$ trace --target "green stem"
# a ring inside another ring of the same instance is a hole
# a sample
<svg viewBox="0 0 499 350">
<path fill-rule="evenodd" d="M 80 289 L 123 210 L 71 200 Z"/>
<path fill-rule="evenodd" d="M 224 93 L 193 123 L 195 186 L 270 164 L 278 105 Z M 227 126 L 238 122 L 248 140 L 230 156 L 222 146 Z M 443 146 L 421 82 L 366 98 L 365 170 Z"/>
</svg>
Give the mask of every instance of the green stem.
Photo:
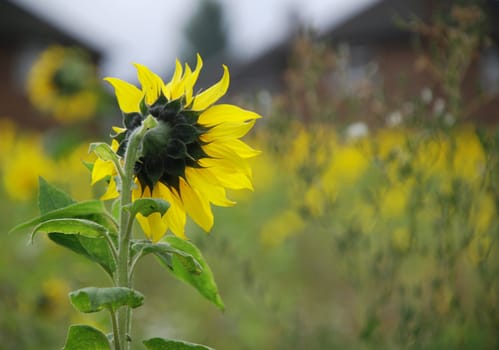
<svg viewBox="0 0 499 350">
<path fill-rule="evenodd" d="M 141 141 L 145 133 L 149 128 L 154 126 L 155 122 L 152 117 L 148 117 L 143 123 L 141 127 L 135 130 L 130 136 L 124 159 L 123 172 L 120 174 L 121 178 L 121 190 L 120 194 L 121 198 L 119 220 L 118 252 L 117 271 L 117 286 L 123 287 L 132 288 L 131 277 L 129 273 L 130 265 L 130 243 L 133 219 L 126 208 L 132 201 L 132 191 L 134 171 L 134 167 L 137 160 Z M 130 345 L 131 315 L 131 309 L 128 307 L 123 307 L 118 310 L 117 317 L 117 331 L 114 332 L 115 339 L 119 338 L 119 341 L 122 346 L 122 350 L 128 350 Z"/>
<path fill-rule="evenodd" d="M 116 313 L 110 310 L 111 319 L 114 337 L 113 341 L 115 350 L 121 350 L 120 341 L 120 339 L 118 335 L 119 334 L 118 325 L 117 327 Z"/>
</svg>

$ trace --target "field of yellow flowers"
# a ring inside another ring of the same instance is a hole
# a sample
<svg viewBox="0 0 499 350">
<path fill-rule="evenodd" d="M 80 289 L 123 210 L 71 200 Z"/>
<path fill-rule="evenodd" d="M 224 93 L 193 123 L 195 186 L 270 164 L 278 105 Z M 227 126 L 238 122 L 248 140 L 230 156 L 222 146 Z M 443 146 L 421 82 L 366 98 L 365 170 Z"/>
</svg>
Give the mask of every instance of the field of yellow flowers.
<svg viewBox="0 0 499 350">
<path fill-rule="evenodd" d="M 263 153 L 252 161 L 254 192 L 229 193 L 239 206 L 213 210 L 217 219 L 209 237 L 191 222 L 187 222 L 187 231 L 213 269 L 226 309 L 223 313 L 184 285 L 177 283 L 146 257 L 137 268 L 138 282 L 148 304 L 136 312 L 136 330 L 145 337 L 155 334 L 188 339 L 222 349 L 496 349 L 499 345 L 499 308 L 499 128 L 461 122 L 456 114 L 450 123 L 448 112 L 434 118 L 440 122 L 426 122 L 431 109 L 413 111 L 424 123 L 391 115 L 388 123 L 374 125 L 357 117 L 340 122 L 329 116 L 335 113 L 316 90 L 323 73 L 311 70 L 304 62 L 316 67 L 327 62 L 330 54 L 321 47 L 312 54 L 308 42 L 297 42 L 299 68 L 288 72 L 288 96 L 273 96 L 273 107 L 260 113 L 266 117 L 247 138 Z M 85 322 L 99 327 L 108 320 L 93 316 L 80 316 L 68 306 L 67 292 L 95 281 L 96 276 L 82 258 L 60 249 L 41 234 L 34 245 L 28 245 L 28 236 L 3 234 L 0 258 L 0 349 L 52 349 L 63 343 L 67 324 Z M 54 135 L 24 128 L 5 116 L 0 119 L 0 232 L 8 232 L 10 228 L 36 212 L 36 193 L 40 175 L 68 191 L 78 200 L 100 197 L 105 189 L 98 186 L 89 191 L 90 172 L 85 165 L 95 160 L 88 152 L 88 140 L 54 151 Z M 356 93 L 355 103 L 368 106 L 377 96 Z M 106 274 L 97 275 L 97 283 L 106 284 Z M 425 93 L 422 100 L 433 99 Z"/>
<path fill-rule="evenodd" d="M 152 288 L 143 292 L 153 300 L 151 307 L 139 313 L 138 318 L 155 318 L 165 312 L 179 321 L 164 325 L 167 333 L 182 335 L 224 348 L 235 342 L 246 348 L 289 348 L 293 344 L 315 349 L 336 347 L 373 348 L 385 343 L 394 348 L 412 344 L 418 348 L 446 348 L 464 345 L 468 348 L 493 348 L 496 344 L 499 260 L 497 249 L 498 215 L 498 175 L 499 138 L 495 132 L 482 132 L 469 123 L 444 130 L 413 129 L 404 127 L 382 128 L 371 134 L 353 137 L 340 133 L 330 126 L 293 123 L 279 138 L 279 145 L 274 144 L 277 135 L 263 128 L 252 136 L 264 155 L 253 161 L 255 192 L 235 195 L 240 206 L 217 213 L 219 218 L 209 240 L 191 224 L 191 236 L 201 247 L 217 274 L 222 295 L 226 298 L 227 311 L 221 315 L 211 305 L 188 294 L 158 271 L 152 271 L 144 263 L 143 285 L 163 284 L 169 294 L 180 289 L 183 308 L 170 301 L 162 302 L 161 293 Z M 70 262 L 68 254 L 43 239 L 26 250 L 27 239 L 9 236 L 4 238 L 4 252 L 1 259 L 2 300 L 9 300 L 9 308 L 0 318 L 0 335 L 4 344 L 23 344 L 25 349 L 37 347 L 28 340 L 37 337 L 48 343 L 64 336 L 53 323 L 80 317 L 67 308 L 66 293 L 91 275 L 82 261 Z M 2 120 L 1 162 L 3 230 L 16 223 L 20 216 L 33 211 L 39 174 L 64 186 L 77 198 L 92 198 L 94 194 L 80 190 L 87 187 L 90 174 L 81 161 L 90 161 L 87 150 L 80 147 L 55 159 L 44 152 L 42 135 L 20 133 L 10 121 Z"/>
</svg>

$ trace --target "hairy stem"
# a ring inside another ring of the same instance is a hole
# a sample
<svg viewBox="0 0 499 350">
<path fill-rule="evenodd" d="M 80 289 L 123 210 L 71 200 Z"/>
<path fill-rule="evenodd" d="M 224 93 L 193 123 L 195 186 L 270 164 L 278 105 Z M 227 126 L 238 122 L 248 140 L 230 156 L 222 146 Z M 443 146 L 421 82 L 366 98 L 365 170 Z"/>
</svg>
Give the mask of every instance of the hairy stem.
<svg viewBox="0 0 499 350">
<path fill-rule="evenodd" d="M 153 127 L 155 123 L 154 119 L 150 115 L 143 123 L 143 124 L 132 133 L 129 139 L 124 159 L 123 171 L 121 175 L 121 182 L 119 224 L 117 275 L 117 286 L 123 287 L 132 288 L 131 277 L 129 272 L 130 268 L 130 243 L 133 219 L 126 208 L 132 201 L 132 196 L 134 171 L 134 167 L 139 155 L 140 145 L 142 139 L 145 133 L 149 128 Z M 131 320 L 131 309 L 127 306 L 118 310 L 117 317 L 117 331 L 113 330 L 115 339 L 119 339 L 121 346 L 121 350 L 128 350 L 130 346 Z"/>
</svg>

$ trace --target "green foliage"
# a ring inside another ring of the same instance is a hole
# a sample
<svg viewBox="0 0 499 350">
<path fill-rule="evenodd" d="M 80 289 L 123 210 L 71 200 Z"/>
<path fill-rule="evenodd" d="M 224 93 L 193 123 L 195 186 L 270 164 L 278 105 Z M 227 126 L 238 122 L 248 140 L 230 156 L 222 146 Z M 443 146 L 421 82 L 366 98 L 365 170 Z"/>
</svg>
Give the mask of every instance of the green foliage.
<svg viewBox="0 0 499 350">
<path fill-rule="evenodd" d="M 92 238 L 80 235 L 68 234 L 57 232 L 50 232 L 48 235 L 49 239 L 55 243 L 85 257 L 90 260 L 99 264 L 111 277 L 116 269 L 116 263 L 109 249 L 108 243 L 104 238 L 98 237 Z"/>
<path fill-rule="evenodd" d="M 163 199 L 155 198 L 139 198 L 134 201 L 124 208 L 128 210 L 134 218 L 136 214 L 139 213 L 147 217 L 153 213 L 158 212 L 162 216 L 165 214 L 169 207 L 169 203 Z"/>
<path fill-rule="evenodd" d="M 108 340 L 106 336 L 100 331 L 90 326 L 84 325 L 73 325 L 69 329 L 65 346 L 64 346 L 63 350 L 110 350 L 111 348 Z"/>
<path fill-rule="evenodd" d="M 185 257 L 182 255 L 176 254 L 167 259 L 160 255 L 157 255 L 161 263 L 162 263 L 169 267 L 174 276 L 183 281 L 189 284 L 199 291 L 200 294 L 213 303 L 219 308 L 223 310 L 224 309 L 224 305 L 220 295 L 211 270 L 198 248 L 192 243 L 181 239 L 175 236 L 167 236 L 163 240 L 177 250 L 181 251 L 190 255 L 198 262 L 201 268 L 201 272 L 197 274 L 193 273 L 189 266 L 185 264 Z"/>
<path fill-rule="evenodd" d="M 42 216 L 54 210 L 62 208 L 74 204 L 74 200 L 65 192 L 48 183 L 43 177 L 39 177 L 38 207 Z"/>
<path fill-rule="evenodd" d="M 140 293 L 127 287 L 114 287 L 104 288 L 88 287 L 71 292 L 69 295 L 71 302 L 78 311 L 85 313 L 91 313 L 100 311 L 104 309 L 114 312 L 119 308 L 126 305 L 132 308 L 137 308 L 143 304 L 144 296 Z"/>
<path fill-rule="evenodd" d="M 18 225 L 11 229 L 11 232 L 13 232 L 37 225 L 53 220 L 73 218 L 77 218 L 84 219 L 93 215 L 106 215 L 106 210 L 104 205 L 101 201 L 95 200 L 89 200 L 91 201 L 86 201 L 70 204 L 64 207 L 52 210 L 38 217 Z M 46 208 L 47 206 L 42 207 Z"/>
<path fill-rule="evenodd" d="M 190 274 L 201 274 L 203 270 L 202 266 L 194 256 L 190 253 L 177 248 L 168 243 L 164 242 L 153 243 L 149 241 L 139 240 L 141 241 L 133 241 L 131 245 L 132 257 L 136 256 L 141 257 L 151 253 L 155 255 L 159 260 L 171 270 L 173 270 L 173 256 L 176 256 L 178 260 Z"/>
<path fill-rule="evenodd" d="M 92 221 L 83 219 L 74 219 L 63 218 L 59 219 L 54 219 L 45 221 L 39 224 L 34 228 L 32 232 L 31 239 L 33 239 L 35 234 L 39 232 L 58 232 L 68 234 L 74 234 L 81 235 L 89 237 L 99 237 L 105 235 L 107 231 L 106 228 Z"/>
<path fill-rule="evenodd" d="M 144 345 L 146 346 L 148 350 L 213 350 L 212 348 L 202 345 L 187 342 L 178 340 L 174 340 L 158 338 L 153 338 L 143 341 Z"/>
</svg>

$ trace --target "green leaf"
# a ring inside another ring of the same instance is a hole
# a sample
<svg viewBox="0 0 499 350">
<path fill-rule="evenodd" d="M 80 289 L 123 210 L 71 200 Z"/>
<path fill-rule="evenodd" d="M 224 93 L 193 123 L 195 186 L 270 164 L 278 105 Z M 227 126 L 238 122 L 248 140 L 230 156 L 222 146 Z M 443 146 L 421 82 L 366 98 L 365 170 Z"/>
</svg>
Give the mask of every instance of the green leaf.
<svg viewBox="0 0 499 350">
<path fill-rule="evenodd" d="M 132 308 L 140 307 L 143 303 L 144 297 L 140 292 L 124 287 L 113 287 L 105 288 L 87 287 L 69 293 L 70 300 L 74 307 L 81 312 L 86 313 L 91 313 L 100 311 L 104 309 L 114 312 L 120 307 L 127 305 Z"/>
<path fill-rule="evenodd" d="M 144 256 L 150 253 L 155 255 L 165 264 L 171 269 L 173 269 L 173 264 L 172 255 L 175 255 L 177 259 L 181 262 L 184 267 L 189 273 L 196 274 L 200 274 L 203 269 L 201 265 L 191 254 L 176 248 L 165 242 L 154 243 L 144 240 L 139 241 L 133 241 L 131 247 L 133 255 L 140 254 Z"/>
<path fill-rule="evenodd" d="M 93 152 L 101 159 L 105 161 L 113 161 L 113 163 L 118 164 L 119 164 L 119 159 L 117 155 L 107 143 L 99 142 L 95 143 L 91 143 L 89 147 L 89 153 Z"/>
<path fill-rule="evenodd" d="M 110 249 L 105 239 L 103 238 L 91 238 L 79 235 L 58 233 L 56 232 L 48 233 L 48 236 L 53 242 L 93 261 L 97 263 L 112 277 L 113 272 L 116 270 L 116 265 L 113 257 L 109 249 Z"/>
<path fill-rule="evenodd" d="M 37 225 L 46 221 L 55 219 L 72 218 L 80 218 L 86 216 L 98 214 L 107 215 L 107 213 L 104 205 L 101 201 L 97 200 L 90 200 L 81 202 L 70 204 L 62 208 L 55 209 L 45 213 L 38 217 L 28 221 L 20 224 L 12 228 L 10 232 L 16 231 Z"/>
<path fill-rule="evenodd" d="M 155 212 L 159 212 L 162 217 L 166 212 L 170 205 L 167 201 L 157 198 L 140 198 L 135 200 L 124 208 L 129 210 L 133 217 L 138 213 L 142 214 L 146 217 Z"/>
<path fill-rule="evenodd" d="M 144 345 L 150 350 L 214 350 L 214 349 L 203 345 L 197 344 L 192 343 L 179 340 L 175 340 L 158 338 L 154 338 L 143 341 Z"/>
<path fill-rule="evenodd" d="M 63 191 L 48 183 L 43 177 L 39 177 L 39 185 L 38 206 L 41 214 L 43 215 L 51 211 L 62 208 L 74 203 L 73 199 L 69 195 Z"/>
<path fill-rule="evenodd" d="M 191 273 L 185 266 L 181 259 L 179 259 L 178 255 L 172 255 L 171 260 L 171 266 L 161 259 L 159 260 L 169 267 L 174 276 L 188 283 L 198 290 L 202 295 L 218 307 L 223 310 L 224 306 L 223 302 L 219 294 L 217 286 L 214 280 L 213 274 L 198 248 L 194 244 L 174 236 L 166 236 L 163 240 L 174 248 L 186 253 L 190 255 L 201 265 L 202 269 L 201 273 L 197 274 Z"/>
<path fill-rule="evenodd" d="M 31 235 L 31 240 L 33 240 L 36 233 L 41 232 L 56 232 L 70 234 L 80 234 L 84 236 L 95 237 L 99 237 L 106 234 L 107 231 L 105 227 L 92 221 L 87 220 L 83 219 L 54 219 L 43 222 L 35 227 Z"/>
<path fill-rule="evenodd" d="M 86 325 L 72 325 L 69 329 L 68 334 L 65 345 L 63 350 L 111 350 L 109 342 L 106 336 L 99 330 L 90 326 Z"/>
</svg>

